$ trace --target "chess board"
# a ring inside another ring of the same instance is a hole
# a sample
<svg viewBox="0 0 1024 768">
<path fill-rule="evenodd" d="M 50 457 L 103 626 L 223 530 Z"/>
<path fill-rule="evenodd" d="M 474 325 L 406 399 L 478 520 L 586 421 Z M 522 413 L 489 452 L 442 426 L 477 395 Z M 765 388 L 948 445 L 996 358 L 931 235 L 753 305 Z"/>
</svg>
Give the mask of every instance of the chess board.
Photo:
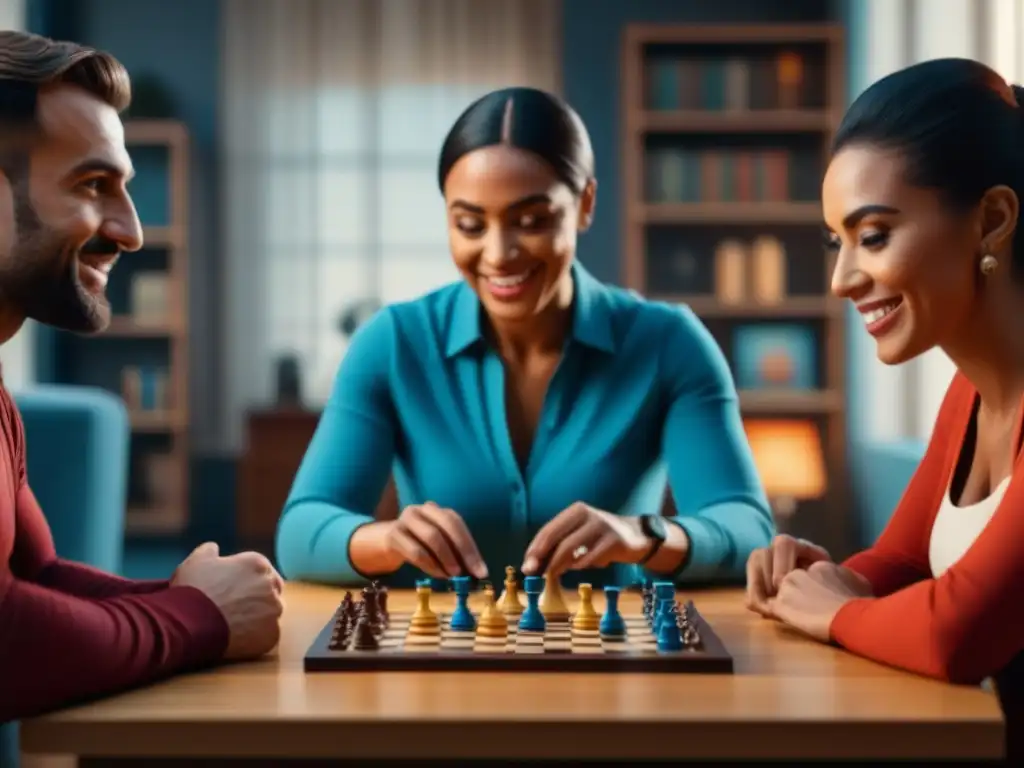
<svg viewBox="0 0 1024 768">
<path fill-rule="evenodd" d="M 439 614 L 440 628 L 430 635 L 411 635 L 408 631 L 411 612 L 393 612 L 376 650 L 357 650 L 334 647 L 335 617 L 325 626 L 307 652 L 304 662 L 306 672 L 357 671 L 470 671 L 647 672 L 729 674 L 733 673 L 733 659 L 718 636 L 690 602 L 686 607 L 699 637 L 697 645 L 678 651 L 663 652 L 657 649 L 656 639 L 643 614 L 622 614 L 628 630 L 624 639 L 602 638 L 599 633 L 574 631 L 569 621 L 548 621 L 544 632 L 519 632 L 515 618 L 510 620 L 506 638 L 489 638 L 470 632 L 452 631 L 449 626 L 450 614 Z"/>
</svg>

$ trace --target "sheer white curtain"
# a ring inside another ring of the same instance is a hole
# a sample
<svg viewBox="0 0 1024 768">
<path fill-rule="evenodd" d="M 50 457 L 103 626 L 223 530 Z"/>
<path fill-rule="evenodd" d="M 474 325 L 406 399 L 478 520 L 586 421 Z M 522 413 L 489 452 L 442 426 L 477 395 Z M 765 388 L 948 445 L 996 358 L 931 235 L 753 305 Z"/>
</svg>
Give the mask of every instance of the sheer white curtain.
<svg viewBox="0 0 1024 768">
<path fill-rule="evenodd" d="M 224 0 L 222 155 L 225 169 L 226 383 L 227 448 L 239 445 L 244 410 L 272 399 L 274 361 L 282 354 L 298 355 L 305 396 L 314 405 L 326 399 L 347 341 L 338 329 L 340 315 L 364 302 L 388 303 L 415 296 L 456 278 L 448 251 L 443 202 L 436 184 L 436 164 L 441 142 L 456 117 L 473 99 L 494 88 L 521 84 L 559 91 L 560 3 L 555 0 Z"/>
<path fill-rule="evenodd" d="M 896 69 L 924 60 L 952 56 L 973 58 L 989 64 L 1010 82 L 1024 82 L 1024 2 L 1020 0 L 856 0 L 867 5 L 866 49 L 860 53 L 867 58 L 866 86 Z M 911 363 L 895 367 L 884 366 L 875 359 L 874 342 L 858 344 L 858 364 L 867 370 L 868 400 L 866 411 L 868 440 L 925 439 L 931 434 L 941 402 L 955 369 L 951 361 L 940 351 L 934 350 Z"/>
</svg>

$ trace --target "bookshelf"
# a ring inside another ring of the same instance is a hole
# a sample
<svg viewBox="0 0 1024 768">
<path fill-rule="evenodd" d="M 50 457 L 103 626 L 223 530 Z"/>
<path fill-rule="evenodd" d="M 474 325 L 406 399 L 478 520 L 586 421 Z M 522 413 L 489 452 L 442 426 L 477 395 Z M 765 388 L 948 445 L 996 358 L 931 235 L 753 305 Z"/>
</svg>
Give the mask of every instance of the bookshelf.
<svg viewBox="0 0 1024 768">
<path fill-rule="evenodd" d="M 625 29 L 622 53 L 623 284 L 652 299 L 688 305 L 702 320 L 722 348 L 736 378 L 744 421 L 813 422 L 826 479 L 822 492 L 799 499 L 780 519 L 780 527 L 821 542 L 838 555 L 851 545 L 846 435 L 844 307 L 828 293 L 832 269 L 822 244 L 820 190 L 830 139 L 844 111 L 845 56 L 841 26 L 826 24 L 786 25 L 675 25 L 634 24 Z"/>
<path fill-rule="evenodd" d="M 96 336 L 59 335 L 55 352 L 57 381 L 100 387 L 114 392 L 124 398 L 130 416 L 131 444 L 126 534 L 135 538 L 172 537 L 184 532 L 189 522 L 188 369 L 188 301 L 187 278 L 189 136 L 184 125 L 176 120 L 129 120 L 125 122 L 125 140 L 137 174 L 130 187 L 144 230 L 144 246 L 139 252 L 124 254 L 111 274 L 107 291 L 113 315 L 108 330 Z"/>
</svg>

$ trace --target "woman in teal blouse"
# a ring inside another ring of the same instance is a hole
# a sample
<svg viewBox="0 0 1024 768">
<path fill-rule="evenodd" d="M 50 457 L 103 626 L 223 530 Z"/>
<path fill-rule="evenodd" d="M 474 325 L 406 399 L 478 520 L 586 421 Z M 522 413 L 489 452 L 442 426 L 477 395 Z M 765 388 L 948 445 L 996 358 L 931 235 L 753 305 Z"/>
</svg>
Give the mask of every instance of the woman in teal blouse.
<svg viewBox="0 0 1024 768">
<path fill-rule="evenodd" d="M 573 573 L 599 583 L 622 582 L 641 566 L 653 577 L 692 581 L 742 576 L 750 552 L 769 543 L 775 528 L 744 434 L 735 390 L 724 356 L 689 308 L 652 302 L 594 279 L 576 259 L 577 234 L 587 229 L 594 215 L 596 188 L 590 139 L 577 113 L 555 97 L 534 89 L 514 88 L 491 93 L 471 105 L 456 122 L 442 147 L 438 179 L 446 204 L 451 253 L 464 280 L 378 312 L 354 336 L 284 509 L 276 540 L 279 568 L 290 578 L 342 583 L 404 571 L 441 578 L 461 573 L 498 580 L 507 564 L 529 573 Z M 375 521 L 372 513 L 392 472 L 403 510 L 396 520 Z M 677 515 L 661 517 L 666 478 L 674 496 Z"/>
</svg>

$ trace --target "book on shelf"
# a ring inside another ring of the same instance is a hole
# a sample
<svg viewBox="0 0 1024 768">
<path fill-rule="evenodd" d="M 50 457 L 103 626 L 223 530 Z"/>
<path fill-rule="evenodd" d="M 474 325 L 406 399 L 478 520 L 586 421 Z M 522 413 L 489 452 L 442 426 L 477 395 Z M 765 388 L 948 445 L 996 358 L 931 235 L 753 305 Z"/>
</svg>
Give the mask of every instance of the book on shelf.
<svg viewBox="0 0 1024 768">
<path fill-rule="evenodd" d="M 133 275 L 131 289 L 131 314 L 133 321 L 140 325 L 159 325 L 167 322 L 169 310 L 169 277 L 165 272 L 155 271 L 144 271 Z"/>
<path fill-rule="evenodd" d="M 165 368 L 153 366 L 129 366 L 122 370 L 122 396 L 127 407 L 132 411 L 139 411 L 160 412 L 169 410 L 168 389 L 168 376 Z"/>
<path fill-rule="evenodd" d="M 670 147 L 652 149 L 647 152 L 645 173 L 648 202 L 660 203 L 736 202 L 740 203 L 789 201 L 791 153 L 785 149 L 737 150 L 722 148 L 700 150 Z"/>
<path fill-rule="evenodd" d="M 649 60 L 646 67 L 647 90 L 646 103 L 648 108 L 659 111 L 723 111 L 740 112 L 752 109 L 796 109 L 804 106 L 805 99 L 803 91 L 805 63 L 798 53 L 784 50 L 774 57 L 713 56 L 701 57 L 665 54 L 656 55 Z"/>
</svg>

